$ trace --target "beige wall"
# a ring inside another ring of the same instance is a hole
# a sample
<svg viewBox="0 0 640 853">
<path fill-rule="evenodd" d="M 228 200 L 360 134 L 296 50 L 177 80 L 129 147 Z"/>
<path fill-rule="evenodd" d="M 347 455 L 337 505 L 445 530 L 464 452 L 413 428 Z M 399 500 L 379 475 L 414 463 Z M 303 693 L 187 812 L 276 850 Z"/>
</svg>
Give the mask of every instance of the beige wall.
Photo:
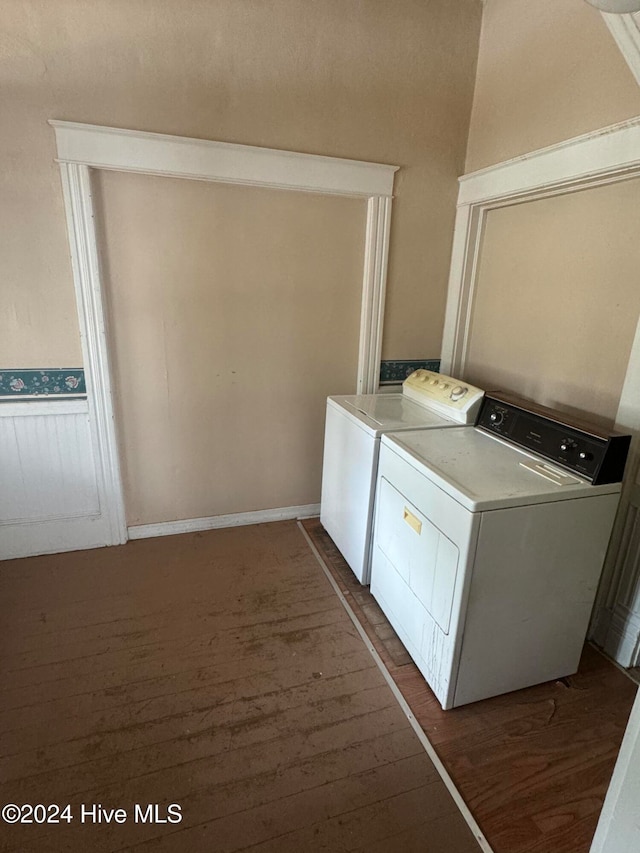
<svg viewBox="0 0 640 853">
<path fill-rule="evenodd" d="M 599 12 L 582 0 L 486 0 L 482 29 L 477 76 L 465 171 L 470 172 L 510 158 L 629 118 L 640 114 L 640 89 Z"/>
<path fill-rule="evenodd" d="M 128 525 L 141 524 L 314 503 L 319 501 L 325 400 L 328 394 L 353 392 L 357 368 L 361 278 L 366 212 L 366 201 L 154 177 L 103 172 L 96 183 L 105 265 L 118 423 Z"/>
<path fill-rule="evenodd" d="M 640 205 L 640 178 L 620 183 L 488 212 L 472 318 L 466 375 L 482 387 L 509 390 L 551 406 L 595 415 L 603 421 L 614 421 L 640 311 L 638 216 Z"/>
<path fill-rule="evenodd" d="M 636 180 L 491 211 L 486 220 L 472 318 L 467 367 L 469 378 L 487 387 L 502 387 L 561 408 L 591 414 L 604 421 L 615 417 L 640 309 L 638 278 L 640 251 L 637 230 L 640 182 Z M 483 20 L 477 77 L 467 155 L 468 172 L 640 114 L 640 90 L 599 13 L 582 0 L 487 0 Z"/>
<path fill-rule="evenodd" d="M 0 315 L 4 320 L 0 344 L 0 367 L 77 365 L 81 359 L 59 177 L 54 161 L 54 137 L 45 120 L 53 118 L 230 141 L 401 165 L 395 206 L 383 357 L 432 357 L 439 353 L 457 177 L 463 168 L 481 11 L 480 0 L 349 0 L 216 0 L 215 4 L 193 0 L 90 0 L 18 0 L 3 5 L 0 45 L 1 136 L 0 173 L 0 224 L 5 241 L 0 258 Z"/>
</svg>

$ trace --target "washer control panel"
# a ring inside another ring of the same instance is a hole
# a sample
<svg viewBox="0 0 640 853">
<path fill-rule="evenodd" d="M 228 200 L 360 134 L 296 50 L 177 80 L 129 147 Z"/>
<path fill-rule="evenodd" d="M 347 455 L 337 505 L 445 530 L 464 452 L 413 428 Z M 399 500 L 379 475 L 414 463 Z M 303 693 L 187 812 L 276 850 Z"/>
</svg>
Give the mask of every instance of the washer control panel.
<svg viewBox="0 0 640 853">
<path fill-rule="evenodd" d="M 477 426 L 485 431 L 498 436 L 524 449 L 535 453 L 591 481 L 594 485 L 621 481 L 631 440 L 630 436 L 604 430 L 598 426 L 522 399 L 497 392 L 485 396 Z"/>
<path fill-rule="evenodd" d="M 407 398 L 460 423 L 471 424 L 475 422 L 484 395 L 484 391 L 461 380 L 449 376 L 424 369 L 417 369 L 403 382 L 403 393 Z"/>
</svg>

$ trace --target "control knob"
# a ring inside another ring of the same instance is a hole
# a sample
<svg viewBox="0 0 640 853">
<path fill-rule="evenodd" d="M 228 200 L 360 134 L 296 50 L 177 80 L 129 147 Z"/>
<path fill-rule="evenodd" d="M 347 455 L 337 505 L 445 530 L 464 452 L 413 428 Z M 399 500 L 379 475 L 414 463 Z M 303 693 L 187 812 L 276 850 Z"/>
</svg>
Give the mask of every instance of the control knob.
<svg viewBox="0 0 640 853">
<path fill-rule="evenodd" d="M 593 459 L 593 454 L 587 451 L 582 450 L 578 455 L 581 460 L 586 461 Z"/>
<path fill-rule="evenodd" d="M 466 395 L 468 391 L 468 388 L 463 386 L 458 385 L 452 389 L 451 396 L 452 401 L 456 402 Z"/>
<path fill-rule="evenodd" d="M 495 426 L 499 425 L 503 422 L 504 418 L 504 413 L 497 411 L 495 411 L 490 414 L 489 419 Z"/>
<path fill-rule="evenodd" d="M 563 439 L 560 445 L 560 449 L 564 452 L 569 452 L 567 451 L 574 450 L 577 446 L 574 440 L 568 439 Z"/>
</svg>

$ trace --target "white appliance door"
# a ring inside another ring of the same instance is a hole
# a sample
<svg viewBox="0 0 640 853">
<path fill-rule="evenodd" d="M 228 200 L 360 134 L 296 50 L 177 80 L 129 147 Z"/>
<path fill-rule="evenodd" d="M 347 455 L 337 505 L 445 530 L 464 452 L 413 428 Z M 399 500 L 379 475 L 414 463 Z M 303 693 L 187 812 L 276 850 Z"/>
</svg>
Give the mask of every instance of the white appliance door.
<svg viewBox="0 0 640 853">
<path fill-rule="evenodd" d="M 413 467 L 383 446 L 380 453 L 372 559 L 371 591 L 444 708 L 452 707 L 457 661 L 461 642 L 457 631 L 468 585 L 466 569 L 477 525 L 473 516 Z"/>
</svg>

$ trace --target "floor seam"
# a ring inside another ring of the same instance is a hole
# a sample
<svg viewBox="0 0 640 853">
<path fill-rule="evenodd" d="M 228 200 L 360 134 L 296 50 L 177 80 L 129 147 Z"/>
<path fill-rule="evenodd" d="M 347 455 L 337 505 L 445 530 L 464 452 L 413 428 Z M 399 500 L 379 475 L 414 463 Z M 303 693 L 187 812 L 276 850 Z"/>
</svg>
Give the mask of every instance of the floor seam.
<svg viewBox="0 0 640 853">
<path fill-rule="evenodd" d="M 346 612 L 375 662 L 424 749 L 474 836 L 483 853 L 494 853 L 494 852 L 431 743 L 415 717 L 409 705 L 396 684 L 378 652 L 375 648 L 326 564 L 322 556 L 301 522 L 298 520 L 297 524 L 313 554 L 336 594 Z"/>
</svg>

